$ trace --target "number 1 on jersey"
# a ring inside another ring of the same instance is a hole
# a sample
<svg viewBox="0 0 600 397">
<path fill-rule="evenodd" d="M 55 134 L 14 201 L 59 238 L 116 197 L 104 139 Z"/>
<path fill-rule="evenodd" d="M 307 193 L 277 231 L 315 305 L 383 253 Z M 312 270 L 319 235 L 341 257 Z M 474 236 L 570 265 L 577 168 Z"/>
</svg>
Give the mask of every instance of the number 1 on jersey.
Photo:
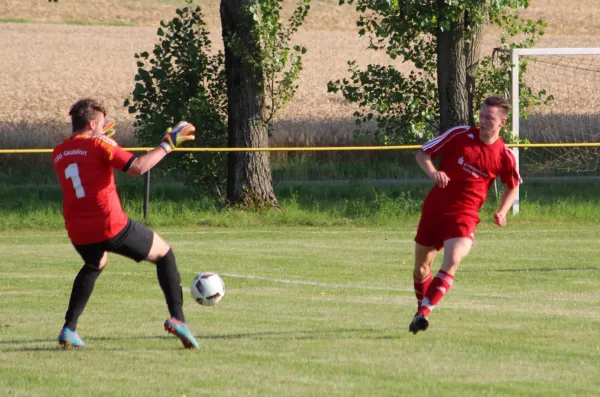
<svg viewBox="0 0 600 397">
<path fill-rule="evenodd" d="M 65 175 L 66 179 L 71 179 L 74 187 L 77 198 L 81 198 L 85 197 L 85 192 L 81 183 L 81 180 L 79 176 L 79 172 L 78 168 L 77 163 L 71 163 L 65 170 Z"/>
</svg>

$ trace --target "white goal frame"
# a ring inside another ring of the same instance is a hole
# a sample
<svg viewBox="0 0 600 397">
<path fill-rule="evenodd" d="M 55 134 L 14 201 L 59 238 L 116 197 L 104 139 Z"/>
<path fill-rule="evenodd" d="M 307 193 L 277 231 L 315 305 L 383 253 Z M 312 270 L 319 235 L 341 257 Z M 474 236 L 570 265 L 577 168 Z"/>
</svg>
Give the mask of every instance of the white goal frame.
<svg viewBox="0 0 600 397">
<path fill-rule="evenodd" d="M 519 60 L 520 56 L 538 56 L 561 55 L 600 55 L 600 48 L 516 48 L 511 50 L 511 61 L 512 65 L 511 76 L 511 94 L 512 116 L 511 124 L 513 135 L 518 138 L 520 137 L 519 130 L 520 111 L 519 102 L 520 95 L 519 84 Z M 512 207 L 513 215 L 518 215 L 520 210 L 520 191 Z M 519 155 L 519 148 L 513 148 L 512 150 L 515 156 L 517 164 L 517 169 L 520 170 Z"/>
</svg>

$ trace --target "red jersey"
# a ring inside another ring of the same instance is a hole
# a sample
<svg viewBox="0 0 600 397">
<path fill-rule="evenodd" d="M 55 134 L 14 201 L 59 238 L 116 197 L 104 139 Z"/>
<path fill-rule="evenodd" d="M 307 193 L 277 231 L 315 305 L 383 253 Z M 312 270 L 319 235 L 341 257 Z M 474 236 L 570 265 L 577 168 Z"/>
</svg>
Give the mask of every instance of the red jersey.
<svg viewBox="0 0 600 397">
<path fill-rule="evenodd" d="M 479 139 L 479 127 L 462 126 L 453 128 L 423 145 L 422 150 L 433 158 L 440 156 L 439 171 L 444 171 L 450 180 L 445 188 L 434 186 L 424 201 L 423 212 L 439 215 L 459 215 L 473 217 L 479 221 L 478 212 L 486 199 L 490 186 L 497 177 L 510 188 L 518 186 L 522 181 L 518 172 L 516 160 L 510 148 L 500 138 L 492 144 L 486 144 Z"/>
<path fill-rule="evenodd" d="M 112 238 L 126 226 L 128 218 L 123 210 L 116 189 L 114 178 L 113 167 L 126 172 L 134 159 L 134 155 L 124 150 L 113 140 L 102 136 L 92 137 L 75 136 L 67 139 L 55 147 L 52 155 L 52 159 L 61 187 L 63 195 L 63 214 L 68 235 L 74 245 L 80 245 L 100 242 Z"/>
</svg>

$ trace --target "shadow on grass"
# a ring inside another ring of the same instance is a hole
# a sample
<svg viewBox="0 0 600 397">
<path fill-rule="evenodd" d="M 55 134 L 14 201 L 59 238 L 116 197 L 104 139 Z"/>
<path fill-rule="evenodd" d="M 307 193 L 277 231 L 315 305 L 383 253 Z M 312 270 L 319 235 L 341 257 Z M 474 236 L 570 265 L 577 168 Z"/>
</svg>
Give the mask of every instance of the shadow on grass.
<svg viewBox="0 0 600 397">
<path fill-rule="evenodd" d="M 557 267 L 553 268 L 524 268 L 502 269 L 488 269 L 484 270 L 470 269 L 463 269 L 459 272 L 466 273 L 478 273 L 480 274 L 489 272 L 496 273 L 509 273 L 516 272 L 514 273 L 531 272 L 573 272 L 596 271 L 600 271 L 600 267 Z"/>
<path fill-rule="evenodd" d="M 173 337 L 166 335 L 158 335 L 156 336 L 136 336 L 114 337 L 86 337 L 85 341 L 106 341 L 129 340 L 156 340 L 169 339 Z M 54 343 L 58 343 L 56 338 L 51 339 L 34 339 L 30 340 L 26 339 L 4 340 L 0 340 L 0 345 L 19 344 L 23 344 Z M 39 350 L 44 350 L 44 348 L 40 347 Z"/>
<path fill-rule="evenodd" d="M 210 339 L 230 340 L 234 339 L 292 339 L 296 340 L 311 339 L 332 339 L 351 338 L 350 334 L 359 334 L 365 332 L 379 332 L 381 331 L 368 328 L 361 329 L 359 328 L 340 328 L 340 329 L 318 330 L 314 330 L 274 331 L 247 333 L 241 333 L 217 335 L 196 335 L 199 340 Z"/>
<path fill-rule="evenodd" d="M 600 271 L 600 267 L 566 267 L 564 268 L 531 268 L 509 269 L 502 269 L 490 270 L 496 272 L 551 272 L 574 271 Z"/>
<path fill-rule="evenodd" d="M 339 339 L 362 339 L 369 340 L 392 339 L 398 338 L 394 335 L 389 335 L 390 330 L 386 330 L 369 328 L 337 328 L 339 329 L 315 330 L 273 331 L 208 335 L 195 335 L 199 341 L 206 340 L 235 340 L 252 339 L 257 340 L 266 339 L 273 340 L 277 339 L 286 340 L 310 340 Z M 39 339 L 29 340 L 25 339 L 13 340 L 4 340 L 0 341 L 0 345 L 19 345 L 21 346 L 7 347 L 0 349 L 1 352 L 38 352 L 64 350 L 112 350 L 116 351 L 125 349 L 121 347 L 102 348 L 96 345 L 90 346 L 90 342 L 106 342 L 156 340 L 171 340 L 176 341 L 176 337 L 169 335 L 162 336 L 152 336 L 96 337 L 86 337 L 85 340 L 87 344 L 85 348 L 81 349 L 74 348 L 68 349 L 64 349 L 57 345 L 56 339 Z M 32 344 L 51 344 L 54 346 L 29 346 Z"/>
<path fill-rule="evenodd" d="M 10 349 L 0 349 L 0 352 L 4 353 L 19 352 L 65 352 L 74 351 L 78 352 L 91 351 L 100 351 L 104 352 L 113 351 L 135 350 L 152 351 L 159 351 L 163 352 L 167 351 L 186 350 L 180 345 L 175 345 L 163 348 L 145 348 L 141 347 L 135 348 L 112 347 L 108 348 L 99 346 L 80 348 L 64 348 L 58 345 L 54 346 L 42 347 L 22 347 Z"/>
<path fill-rule="evenodd" d="M 13 352 L 45 352 L 68 351 L 101 351 L 148 350 L 169 351 L 174 350 L 183 349 L 178 339 L 175 336 L 166 335 L 162 336 L 133 337 L 85 337 L 86 347 L 82 348 L 72 348 L 74 347 L 65 348 L 59 345 L 56 339 L 32 340 L 18 340 L 0 341 L 0 345 L 18 345 L 13 347 L 5 347 L 0 348 L 0 352 L 4 353 Z M 163 348 L 158 348 L 154 346 L 151 348 L 144 348 L 137 346 L 131 349 L 131 346 L 121 347 L 106 347 L 101 344 L 92 343 L 98 341 L 137 341 L 149 340 L 162 341 L 171 341 L 173 344 Z M 30 346 L 33 344 L 45 344 L 42 346 Z"/>
</svg>

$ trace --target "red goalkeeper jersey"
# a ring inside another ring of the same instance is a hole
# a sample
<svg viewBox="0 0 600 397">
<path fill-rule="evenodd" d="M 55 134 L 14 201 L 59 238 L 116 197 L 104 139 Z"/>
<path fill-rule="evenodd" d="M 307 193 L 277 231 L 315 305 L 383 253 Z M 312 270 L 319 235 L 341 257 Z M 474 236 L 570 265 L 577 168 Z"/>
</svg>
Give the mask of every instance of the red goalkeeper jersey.
<svg viewBox="0 0 600 397">
<path fill-rule="evenodd" d="M 479 221 L 478 212 L 485 201 L 490 187 L 496 177 L 500 177 L 501 181 L 510 188 L 514 188 L 522 182 L 517 168 L 516 160 L 510 148 L 500 138 L 492 144 L 486 144 L 479 139 L 479 127 L 460 126 L 451 129 L 423 145 L 422 150 L 433 158 L 440 156 L 439 171 L 444 171 L 450 180 L 445 188 L 434 186 L 425 200 L 422 212 L 441 215 L 458 215 L 474 217 Z"/>
<path fill-rule="evenodd" d="M 126 226 L 128 218 L 122 207 L 115 185 L 113 167 L 126 172 L 134 159 L 134 155 L 124 150 L 112 139 L 104 137 L 84 137 L 76 136 L 67 139 L 55 147 L 52 156 L 52 161 L 60 183 L 63 195 L 63 212 L 66 230 L 73 244 L 80 245 L 99 242 L 112 238 Z"/>
</svg>

